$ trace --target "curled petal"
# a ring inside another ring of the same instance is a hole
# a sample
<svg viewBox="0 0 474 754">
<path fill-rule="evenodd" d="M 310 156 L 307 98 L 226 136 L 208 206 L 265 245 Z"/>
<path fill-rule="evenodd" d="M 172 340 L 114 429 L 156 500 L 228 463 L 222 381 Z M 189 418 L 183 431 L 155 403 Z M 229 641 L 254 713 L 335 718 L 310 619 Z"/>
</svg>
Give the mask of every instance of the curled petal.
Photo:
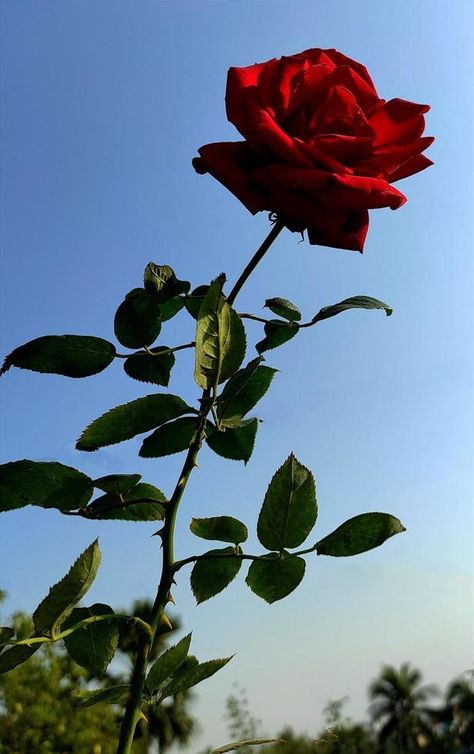
<svg viewBox="0 0 474 754">
<path fill-rule="evenodd" d="M 374 108 L 368 115 L 368 122 L 374 130 L 376 135 L 374 146 L 379 147 L 394 143 L 400 145 L 419 138 L 424 131 L 425 123 L 423 115 L 430 109 L 428 105 L 422 105 L 400 99 L 393 99 L 387 102 L 382 102 Z"/>
<path fill-rule="evenodd" d="M 427 168 L 434 164 L 433 161 L 424 155 L 418 154 L 411 158 L 401 165 L 388 175 L 387 179 L 391 182 L 397 181 L 410 176 Z"/>
<path fill-rule="evenodd" d="M 399 191 L 383 179 L 360 176 L 354 176 L 332 174 L 329 186 L 321 195 L 321 203 L 328 208 L 344 207 L 347 211 L 388 207 L 395 210 L 406 202 L 406 197 Z"/>
</svg>

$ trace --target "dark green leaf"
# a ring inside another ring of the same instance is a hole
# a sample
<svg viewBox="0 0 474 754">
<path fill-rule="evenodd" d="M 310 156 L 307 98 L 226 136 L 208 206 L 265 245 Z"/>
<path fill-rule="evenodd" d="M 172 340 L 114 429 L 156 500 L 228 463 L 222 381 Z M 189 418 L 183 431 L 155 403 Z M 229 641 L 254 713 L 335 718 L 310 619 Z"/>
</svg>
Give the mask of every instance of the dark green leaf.
<svg viewBox="0 0 474 754">
<path fill-rule="evenodd" d="M 389 514 L 376 512 L 361 514 L 348 520 L 327 536 L 317 543 L 317 554 L 338 557 L 350 556 L 365 552 L 380 545 L 389 538 L 406 530 L 397 518 Z"/>
<path fill-rule="evenodd" d="M 97 675 L 102 676 L 112 659 L 118 646 L 119 634 L 118 623 L 116 617 L 109 620 L 90 624 L 83 628 L 77 630 L 68 636 L 64 640 L 68 653 L 76 663 Z M 107 605 L 96 603 L 90 607 L 80 608 L 75 608 L 62 626 L 62 630 L 66 630 L 88 617 L 114 614 L 112 608 Z"/>
<path fill-rule="evenodd" d="M 192 590 L 198 604 L 199 604 L 213 597 L 225 589 L 237 575 L 241 567 L 241 560 L 230 556 L 211 559 L 205 559 L 197 561 L 192 570 L 190 580 Z M 231 554 L 235 552 L 233 546 L 221 549 L 212 550 L 205 554 L 207 555 L 227 553 Z"/>
<path fill-rule="evenodd" d="M 259 516 L 257 530 L 259 540 L 263 546 L 270 550 L 280 550 L 297 547 L 305 540 L 315 524 L 317 515 L 317 506 L 315 484 L 314 478 L 310 471 L 299 462 L 294 455 L 290 454 L 288 458 L 277 471 L 269 484 Z"/>
<path fill-rule="evenodd" d="M 28 660 L 40 647 L 42 645 L 38 643 L 30 646 L 24 645 L 13 646 L 0 654 L 0 674 L 6 673 Z"/>
<path fill-rule="evenodd" d="M 59 336 L 46 336 L 35 339 L 19 347 L 7 356 L 0 371 L 0 376 L 12 366 L 38 372 L 56 374 L 76 378 L 88 377 L 104 370 L 114 359 L 116 352 L 114 345 L 103 339 L 91 336 L 63 335 Z"/>
<path fill-rule="evenodd" d="M 247 463 L 251 456 L 253 451 L 258 424 L 258 418 L 253 418 L 242 420 L 239 426 L 228 428 L 222 431 L 218 431 L 209 424 L 207 426 L 207 443 L 212 450 L 222 457 L 233 460 L 241 460 Z"/>
<path fill-rule="evenodd" d="M 209 285 L 202 285 L 197 287 L 186 297 L 185 302 L 185 306 L 190 315 L 195 319 L 198 318 L 200 307 L 202 303 L 204 297 L 209 289 Z"/>
<path fill-rule="evenodd" d="M 197 536 L 206 540 L 214 540 L 232 543 L 236 545 L 245 542 L 248 537 L 248 531 L 246 526 L 242 522 L 235 518 L 230 516 L 217 516 L 219 517 L 199 518 L 192 518 L 190 526 L 191 532 Z"/>
<path fill-rule="evenodd" d="M 365 296 L 356 296 L 344 300 L 334 305 L 323 307 L 319 312 L 312 320 L 313 323 L 335 316 L 340 313 L 353 308 L 372 309 L 384 309 L 388 317 L 391 315 L 393 311 L 391 307 L 381 301 L 371 297 Z"/>
<path fill-rule="evenodd" d="M 114 333 L 121 344 L 129 348 L 140 348 L 151 345 L 157 338 L 161 330 L 161 313 L 160 306 L 156 299 L 145 290 L 138 288 L 129 292 L 117 310 L 114 322 Z"/>
<path fill-rule="evenodd" d="M 162 520 L 164 516 L 164 505 L 166 498 L 160 490 L 152 485 L 145 483 L 140 483 L 120 497 L 112 494 L 106 494 L 94 500 L 85 511 L 92 519 L 107 520 L 120 520 L 137 522 L 141 521 L 145 522 L 150 521 Z M 140 501 L 135 503 L 132 501 Z"/>
<path fill-rule="evenodd" d="M 0 626 L 0 648 L 4 646 L 11 638 L 14 634 L 15 632 L 13 628 Z"/>
<path fill-rule="evenodd" d="M 132 355 L 125 360 L 124 365 L 125 372 L 132 378 L 142 382 L 146 382 L 164 386 L 168 386 L 170 377 L 171 370 L 175 363 L 175 355 L 166 347 L 153 349 L 154 356 L 142 353 Z"/>
<path fill-rule="evenodd" d="M 137 474 L 112 474 L 114 475 L 109 475 L 93 480 L 94 487 L 108 493 L 115 494 L 119 494 L 128 492 L 133 487 L 137 485 L 141 478 L 141 475 Z"/>
<path fill-rule="evenodd" d="M 153 294 L 157 301 L 162 304 L 179 295 L 188 293 L 190 289 L 190 283 L 186 281 L 182 281 L 178 280 L 172 268 L 167 265 L 160 265 L 150 262 L 145 269 L 144 274 L 144 284 L 145 288 L 149 293 Z"/>
<path fill-rule="evenodd" d="M 297 587 L 303 578 L 305 570 L 305 562 L 302 558 L 293 556 L 280 558 L 275 552 L 258 560 L 253 561 L 250 566 L 246 582 L 252 591 L 267 602 L 272 603 L 285 597 Z"/>
<path fill-rule="evenodd" d="M 101 690 L 95 691 L 85 691 L 78 694 L 78 706 L 81 708 L 85 708 L 100 703 L 119 704 L 122 706 L 126 700 L 131 686 L 127 684 L 121 684 Z"/>
<path fill-rule="evenodd" d="M 299 327 L 293 326 L 282 320 L 272 320 L 264 325 L 265 338 L 256 344 L 256 348 L 259 353 L 276 348 L 293 338 L 298 332 Z"/>
<path fill-rule="evenodd" d="M 146 686 L 150 693 L 156 692 L 164 682 L 168 680 L 183 664 L 187 658 L 191 640 L 191 633 L 182 639 L 175 645 L 167 649 L 155 662 L 150 669 L 146 681 Z"/>
<path fill-rule="evenodd" d="M 212 660 L 183 669 L 179 669 L 172 680 L 162 691 L 161 698 L 176 694 L 190 688 L 213 675 L 230 661 L 231 657 Z"/>
<path fill-rule="evenodd" d="M 189 446 L 192 439 L 195 433 L 197 424 L 197 419 L 193 417 L 184 417 L 163 425 L 157 429 L 149 436 L 144 441 L 139 452 L 139 456 L 147 458 L 155 458 L 164 456 L 186 450 Z"/>
<path fill-rule="evenodd" d="M 55 508 L 66 511 L 84 507 L 92 496 L 93 484 L 89 477 L 73 468 L 54 462 L 38 462 L 27 460 L 22 460 L 5 464 L 0 467 L 0 511 L 5 511 L 29 505 L 35 505 L 46 508 Z"/>
<path fill-rule="evenodd" d="M 95 578 L 102 556 L 96 539 L 78 558 L 64 578 L 52 587 L 48 594 L 35 610 L 33 617 L 35 629 L 38 634 L 46 634 L 54 636 L 57 629 L 71 613 L 73 609 L 87 592 Z"/>
<path fill-rule="evenodd" d="M 176 297 L 171 299 L 166 302 L 160 304 L 160 308 L 162 323 L 171 319 L 184 307 L 185 303 L 185 299 L 182 297 Z"/>
<path fill-rule="evenodd" d="M 276 297 L 265 300 L 265 306 L 278 316 L 288 320 L 289 321 L 297 321 L 301 320 L 301 312 L 295 304 L 288 300 L 283 298 Z"/>
<path fill-rule="evenodd" d="M 244 369 L 238 371 L 227 383 L 222 393 L 218 408 L 218 417 L 223 426 L 229 427 L 238 426 L 241 420 L 257 403 L 266 393 L 277 370 L 266 366 L 260 366 L 248 372 L 250 365 Z"/>
<path fill-rule="evenodd" d="M 170 394 L 155 394 L 140 398 L 112 409 L 91 423 L 83 433 L 75 445 L 78 450 L 91 451 L 132 438 L 136 435 L 149 431 L 170 420 L 187 413 L 194 413 L 193 409 L 186 404 L 180 397 Z"/>
</svg>

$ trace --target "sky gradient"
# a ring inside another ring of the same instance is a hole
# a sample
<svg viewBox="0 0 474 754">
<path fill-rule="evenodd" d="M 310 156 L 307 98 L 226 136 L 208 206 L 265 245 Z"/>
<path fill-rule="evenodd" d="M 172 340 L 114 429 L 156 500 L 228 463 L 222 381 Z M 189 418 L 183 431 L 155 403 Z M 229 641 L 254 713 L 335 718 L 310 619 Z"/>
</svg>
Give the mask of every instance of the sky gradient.
<svg viewBox="0 0 474 754">
<path fill-rule="evenodd" d="M 190 163 L 201 144 L 240 138 L 224 116 L 226 70 L 312 47 L 334 47 L 367 65 L 382 98 L 399 97 L 432 105 L 425 134 L 437 137 L 428 153 L 435 166 L 398 184 L 409 200 L 399 211 L 373 210 L 364 255 L 312 246 L 285 230 L 239 297 L 239 310 L 260 313 L 265 297 L 282 296 L 297 302 L 307 319 L 323 306 L 360 293 L 377 297 L 394 306 L 391 319 L 378 312 L 349 312 L 306 331 L 266 359 L 280 371 L 257 413 L 263 420 L 249 466 L 224 460 L 205 448 L 181 511 L 176 548 L 182 557 L 200 549 L 187 528 L 192 516 L 232 514 L 254 527 L 268 481 L 291 450 L 317 477 L 319 505 L 318 538 L 355 513 L 380 509 L 399 516 L 408 530 L 379 549 L 353 559 L 315 558 L 308 563 L 304 582 L 287 600 L 267 606 L 246 588 L 242 577 L 222 595 L 196 608 L 184 574 L 177 587 L 177 610 L 193 634 L 193 649 L 201 659 L 238 653 L 230 665 L 200 689 L 195 709 L 204 731 L 195 748 L 225 743 L 224 702 L 235 680 L 247 689 L 252 711 L 271 735 L 285 722 L 314 734 L 327 698 L 350 696 L 349 712 L 357 719 L 366 713 L 366 685 L 384 663 L 414 662 L 428 680 L 442 684 L 472 666 L 473 596 L 473 262 L 473 51 L 474 6 L 470 1 L 401 3 L 353 1 L 162 2 L 5 0 L 2 4 L 1 129 L 1 353 L 43 334 L 87 334 L 113 338 L 113 314 L 126 292 L 139 284 L 147 261 L 171 264 L 178 276 L 202 285 L 224 270 L 232 282 L 268 231 L 266 216 L 253 217 L 212 177 L 195 175 Z M 2 380 L 2 459 L 59 460 L 94 476 L 136 471 L 169 494 L 183 459 L 137 460 L 140 438 L 87 455 L 74 450 L 75 439 L 90 420 L 112 407 L 154 390 L 126 377 L 119 362 L 98 376 L 78 381 L 12 370 Z M 31 610 L 87 544 L 100 535 L 104 561 L 89 598 L 126 608 L 134 597 L 152 597 L 160 569 L 154 527 L 145 524 L 91 523 L 28 507 L 2 515 L 0 533 L 1 585 L 9 595 L 4 611 Z M 169 388 L 189 400 L 197 398 L 189 352 L 179 353 Z M 160 342 L 173 345 L 193 339 L 192 321 L 183 313 L 165 328 Z M 247 328 L 251 344 L 260 338 L 260 326 Z"/>
</svg>

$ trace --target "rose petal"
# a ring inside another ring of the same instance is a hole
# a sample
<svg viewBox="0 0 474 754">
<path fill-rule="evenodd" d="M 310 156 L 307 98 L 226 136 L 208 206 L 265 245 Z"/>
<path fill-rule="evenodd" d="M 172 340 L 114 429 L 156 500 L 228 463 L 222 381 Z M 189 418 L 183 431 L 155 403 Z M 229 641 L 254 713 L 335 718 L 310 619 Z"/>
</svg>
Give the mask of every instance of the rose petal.
<svg viewBox="0 0 474 754">
<path fill-rule="evenodd" d="M 318 107 L 324 96 L 327 81 L 333 70 L 333 66 L 323 65 L 315 65 L 311 67 L 303 70 L 294 76 L 293 81 L 294 86 L 287 110 L 287 117 L 289 117 L 300 109 L 305 107 L 306 105 L 311 106 L 311 113 Z"/>
<path fill-rule="evenodd" d="M 340 52 L 335 49 L 326 49 L 325 52 L 327 56 L 333 61 L 336 66 L 346 65 L 353 69 L 371 88 L 377 97 L 378 97 L 376 89 L 372 79 L 369 74 L 367 68 L 363 65 Z"/>
<path fill-rule="evenodd" d="M 225 101 L 228 120 L 231 122 L 240 130 L 240 126 L 243 108 L 242 107 L 246 90 L 250 87 L 256 87 L 260 73 L 266 64 L 262 63 L 246 67 L 231 67 L 228 72 Z"/>
<path fill-rule="evenodd" d="M 345 165 L 355 163 L 368 157 L 371 153 L 372 149 L 373 137 L 369 136 L 354 136 L 335 134 L 323 134 L 312 137 L 311 146 L 317 146 L 318 148 Z"/>
<path fill-rule="evenodd" d="M 429 106 L 415 103 L 400 99 L 393 99 L 387 102 L 383 102 L 367 115 L 368 121 L 376 133 L 375 146 L 382 146 L 393 143 L 400 145 L 416 139 L 422 135 L 425 125 L 423 114 L 430 110 Z"/>
<path fill-rule="evenodd" d="M 308 227 L 308 239 L 310 244 L 357 251 L 362 253 L 369 226 L 369 215 L 368 211 L 354 212 L 348 214 L 345 222 L 341 227 L 336 235 L 327 234 L 322 228 L 313 226 Z"/>
<path fill-rule="evenodd" d="M 350 66 L 344 65 L 334 69 L 329 78 L 328 85 L 342 85 L 351 91 L 354 95 L 358 104 L 361 106 L 364 111 L 372 107 L 379 101 L 379 97 L 372 86 L 354 70 Z"/>
<path fill-rule="evenodd" d="M 397 168 L 386 177 L 388 181 L 392 182 L 400 180 L 421 171 L 434 164 L 433 161 L 424 155 L 418 154 L 408 160 Z"/>
<path fill-rule="evenodd" d="M 383 179 L 361 176 L 332 174 L 329 185 L 321 194 L 320 200 L 323 205 L 333 209 L 343 207 L 346 211 L 389 207 L 396 210 L 407 201 L 405 196 Z"/>
</svg>

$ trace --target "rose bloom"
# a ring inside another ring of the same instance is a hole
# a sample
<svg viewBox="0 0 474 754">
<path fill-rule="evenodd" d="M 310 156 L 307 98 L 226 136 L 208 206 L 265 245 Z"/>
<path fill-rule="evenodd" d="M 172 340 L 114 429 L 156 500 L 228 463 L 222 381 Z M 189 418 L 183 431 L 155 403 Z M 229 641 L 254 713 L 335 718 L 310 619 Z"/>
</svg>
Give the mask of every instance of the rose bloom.
<svg viewBox="0 0 474 754">
<path fill-rule="evenodd" d="M 390 184 L 420 171 L 433 163 L 421 153 L 432 143 L 433 137 L 422 137 L 425 124 L 423 115 L 430 107 L 399 99 L 385 100 L 380 98 L 366 68 L 336 50 L 311 49 L 301 53 L 242 68 L 230 68 L 228 75 L 226 98 L 227 115 L 246 141 L 213 143 L 203 146 L 193 164 L 198 173 L 209 173 L 224 185 L 253 213 L 264 210 L 274 213 L 292 231 L 307 230 L 310 243 L 327 246 L 362 251 L 369 224 L 368 209 L 387 207 L 396 209 L 406 202 L 406 197 Z"/>
</svg>

